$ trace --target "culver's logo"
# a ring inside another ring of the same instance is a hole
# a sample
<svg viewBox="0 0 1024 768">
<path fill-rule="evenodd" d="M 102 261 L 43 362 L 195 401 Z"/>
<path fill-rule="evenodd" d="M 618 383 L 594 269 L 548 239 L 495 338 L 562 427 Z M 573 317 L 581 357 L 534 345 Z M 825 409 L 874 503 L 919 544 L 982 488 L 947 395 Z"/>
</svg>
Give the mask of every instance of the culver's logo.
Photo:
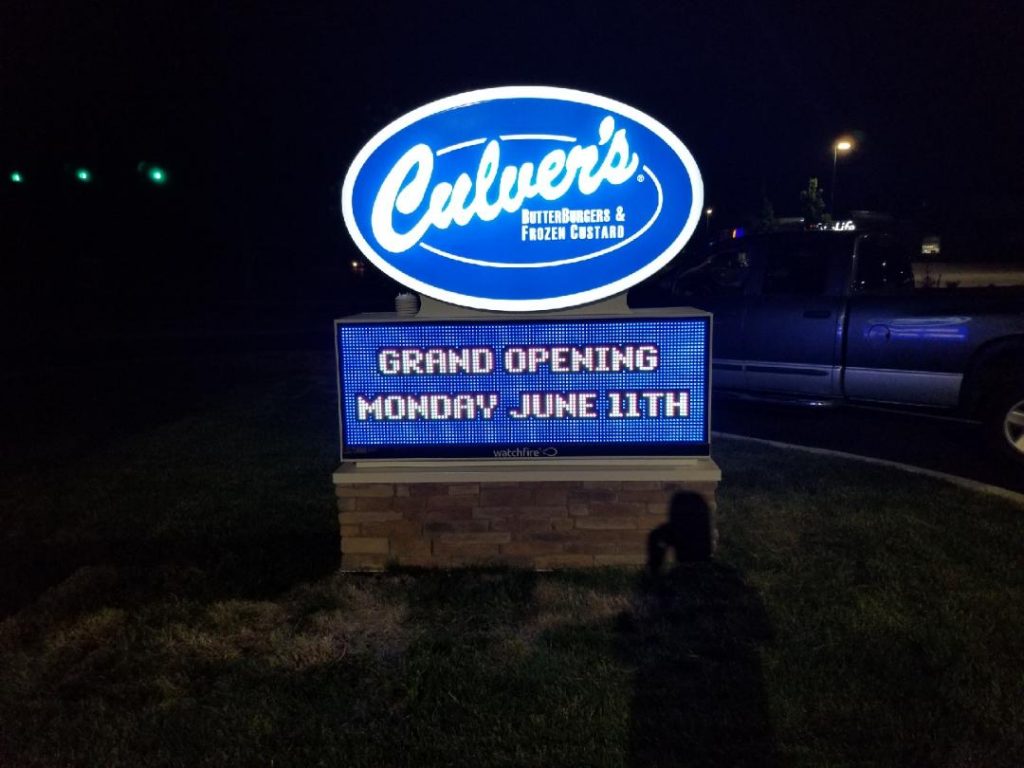
<svg viewBox="0 0 1024 768">
<path fill-rule="evenodd" d="M 683 144 L 660 123 L 631 107 L 596 95 L 549 87 L 505 87 L 472 92 L 440 100 L 409 113 L 382 130 L 360 151 L 345 178 L 342 195 L 343 216 L 354 241 L 372 263 L 406 286 L 440 300 L 481 309 L 523 311 L 560 308 L 591 302 L 622 292 L 660 269 L 681 249 L 698 224 L 703 201 L 702 181 L 694 160 Z"/>
</svg>

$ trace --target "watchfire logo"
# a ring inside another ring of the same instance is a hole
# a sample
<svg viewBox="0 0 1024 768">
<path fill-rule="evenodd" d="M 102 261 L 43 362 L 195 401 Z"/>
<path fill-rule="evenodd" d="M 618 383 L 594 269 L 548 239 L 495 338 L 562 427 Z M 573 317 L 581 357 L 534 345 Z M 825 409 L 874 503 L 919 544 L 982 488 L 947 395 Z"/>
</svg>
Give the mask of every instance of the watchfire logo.
<svg viewBox="0 0 1024 768">
<path fill-rule="evenodd" d="M 558 448 L 551 447 L 540 449 L 523 446 L 519 447 L 493 450 L 493 454 L 495 458 L 538 458 L 553 457 L 558 455 Z"/>
</svg>

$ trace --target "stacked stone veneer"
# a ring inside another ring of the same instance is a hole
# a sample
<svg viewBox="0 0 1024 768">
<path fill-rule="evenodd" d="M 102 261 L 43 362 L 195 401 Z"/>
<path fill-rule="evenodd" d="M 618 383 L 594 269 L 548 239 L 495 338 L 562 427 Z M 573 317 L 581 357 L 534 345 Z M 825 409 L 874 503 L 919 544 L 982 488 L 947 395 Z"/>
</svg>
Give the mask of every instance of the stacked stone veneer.
<svg viewBox="0 0 1024 768">
<path fill-rule="evenodd" d="M 616 565 L 644 565 L 647 555 L 647 541 L 651 530 L 667 522 L 671 499 L 679 491 L 697 492 L 714 508 L 716 482 L 608 481 L 446 483 L 337 483 L 343 570 L 379 570 L 388 565 L 451 567 L 485 564 L 505 564 L 538 569 Z"/>
</svg>

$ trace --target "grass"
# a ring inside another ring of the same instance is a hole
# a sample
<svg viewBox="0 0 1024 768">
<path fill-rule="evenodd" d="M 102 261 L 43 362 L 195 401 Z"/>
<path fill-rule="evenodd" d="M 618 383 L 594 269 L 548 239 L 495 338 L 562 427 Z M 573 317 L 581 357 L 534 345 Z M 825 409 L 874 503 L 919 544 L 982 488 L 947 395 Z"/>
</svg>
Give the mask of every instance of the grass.
<svg viewBox="0 0 1024 768">
<path fill-rule="evenodd" d="M 488 766 L 868 765 L 1015 766 L 1024 763 L 1024 511 L 1010 503 L 893 470 L 724 440 L 713 449 L 726 477 L 719 491 L 720 554 L 714 563 L 679 568 L 657 579 L 626 570 L 538 574 L 509 570 L 338 575 L 337 533 L 329 475 L 334 463 L 333 383 L 327 361 L 266 356 L 245 360 L 243 375 L 217 377 L 218 397 L 200 398 L 152 422 L 140 417 L 94 441 L 95 423 L 48 443 L 41 437 L 0 483 L 0 598 L 0 766 L 382 766 L 417 765 Z"/>
</svg>

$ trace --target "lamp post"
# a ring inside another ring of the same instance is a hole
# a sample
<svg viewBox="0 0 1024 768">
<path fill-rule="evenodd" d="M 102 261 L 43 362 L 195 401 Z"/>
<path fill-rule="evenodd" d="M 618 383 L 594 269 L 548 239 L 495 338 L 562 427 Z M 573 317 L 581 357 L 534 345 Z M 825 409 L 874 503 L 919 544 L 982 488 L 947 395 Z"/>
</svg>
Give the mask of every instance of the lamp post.
<svg viewBox="0 0 1024 768">
<path fill-rule="evenodd" d="M 834 206 L 837 175 L 837 164 L 838 154 L 841 152 L 845 154 L 851 151 L 854 145 L 851 139 L 842 138 L 833 143 L 833 167 L 832 180 L 830 192 L 830 212 L 835 216 L 835 206 Z"/>
<path fill-rule="evenodd" d="M 711 207 L 707 207 L 705 211 L 705 238 L 709 237 L 709 225 L 710 219 L 713 213 L 713 209 Z"/>
</svg>

